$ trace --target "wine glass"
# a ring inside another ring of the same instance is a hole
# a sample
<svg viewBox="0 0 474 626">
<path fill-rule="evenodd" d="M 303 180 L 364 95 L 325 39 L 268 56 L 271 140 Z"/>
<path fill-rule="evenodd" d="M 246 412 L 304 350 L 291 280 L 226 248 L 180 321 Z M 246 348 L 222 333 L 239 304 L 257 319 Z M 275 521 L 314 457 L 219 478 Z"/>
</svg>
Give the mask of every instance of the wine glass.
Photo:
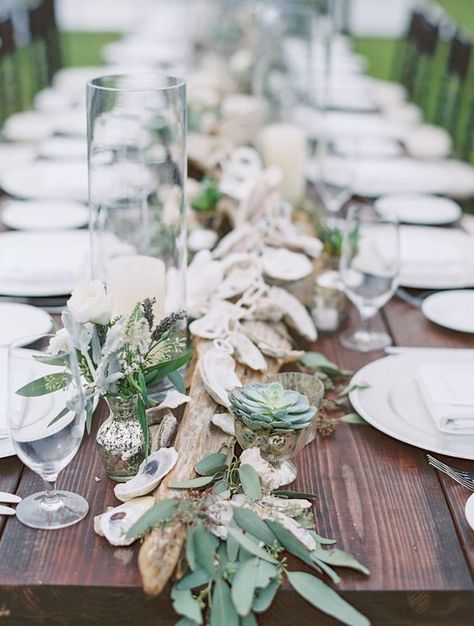
<svg viewBox="0 0 474 626">
<path fill-rule="evenodd" d="M 340 213 L 343 206 L 352 196 L 355 176 L 355 138 L 347 138 L 349 149 L 342 152 L 337 149 L 337 144 L 327 137 L 322 137 L 317 147 L 318 175 L 316 183 L 316 188 L 327 214 L 326 223 L 328 227 L 335 228 L 341 226 L 342 220 Z"/>
<path fill-rule="evenodd" d="M 55 335 L 36 335 L 13 342 L 9 348 L 8 375 L 8 420 L 11 440 L 16 453 L 22 462 L 43 478 L 45 491 L 28 496 L 17 506 L 16 513 L 18 520 L 28 526 L 41 529 L 57 529 L 72 525 L 79 521 L 87 514 L 89 506 L 86 500 L 77 494 L 66 491 L 57 491 L 55 485 L 59 472 L 69 464 L 80 447 L 85 427 L 85 401 L 76 353 L 65 337 L 61 352 L 53 356 L 48 350 L 49 342 Z"/>
<path fill-rule="evenodd" d="M 391 337 L 385 332 L 375 331 L 370 328 L 370 321 L 381 307 L 391 298 L 397 288 L 400 262 L 398 221 L 396 215 L 386 212 L 382 215 L 373 206 L 365 204 L 355 204 L 349 210 L 344 229 L 340 263 L 341 278 L 347 295 L 357 308 L 362 321 L 362 328 L 342 335 L 340 339 L 344 347 L 363 352 L 381 349 L 391 344 Z"/>
</svg>

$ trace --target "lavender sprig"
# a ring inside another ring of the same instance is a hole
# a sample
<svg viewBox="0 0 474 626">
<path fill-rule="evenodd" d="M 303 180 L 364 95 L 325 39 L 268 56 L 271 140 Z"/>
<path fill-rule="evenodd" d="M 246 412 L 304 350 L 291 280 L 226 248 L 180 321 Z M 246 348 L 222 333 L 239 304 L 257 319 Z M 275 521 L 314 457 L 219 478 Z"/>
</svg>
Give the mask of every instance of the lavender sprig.
<svg viewBox="0 0 474 626">
<path fill-rule="evenodd" d="M 154 330 L 152 334 L 152 341 L 159 341 L 165 333 L 172 331 L 176 325 L 186 317 L 185 311 L 183 311 L 172 313 L 161 320 Z"/>
</svg>

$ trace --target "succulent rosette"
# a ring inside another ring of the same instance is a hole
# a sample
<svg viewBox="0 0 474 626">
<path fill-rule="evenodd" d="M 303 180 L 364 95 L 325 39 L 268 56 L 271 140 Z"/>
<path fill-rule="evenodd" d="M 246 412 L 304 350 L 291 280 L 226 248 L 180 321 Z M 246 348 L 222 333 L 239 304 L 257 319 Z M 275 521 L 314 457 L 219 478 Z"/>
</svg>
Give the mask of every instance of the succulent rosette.
<svg viewBox="0 0 474 626">
<path fill-rule="evenodd" d="M 230 408 L 234 417 L 241 420 L 247 427 L 256 432 L 261 431 L 285 432 L 303 429 L 311 425 L 314 416 L 316 412 L 316 408 L 310 405 L 307 396 L 293 390 L 286 389 L 279 383 L 274 382 L 266 384 L 252 383 L 240 388 L 236 388 L 229 394 Z"/>
</svg>

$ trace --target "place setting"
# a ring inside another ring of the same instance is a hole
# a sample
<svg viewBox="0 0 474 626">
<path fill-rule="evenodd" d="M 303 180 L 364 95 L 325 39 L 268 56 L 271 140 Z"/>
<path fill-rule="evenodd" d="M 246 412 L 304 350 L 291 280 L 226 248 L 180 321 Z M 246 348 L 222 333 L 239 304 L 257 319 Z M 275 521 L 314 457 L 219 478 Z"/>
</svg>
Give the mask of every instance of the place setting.
<svg viewBox="0 0 474 626">
<path fill-rule="evenodd" d="M 123 624 L 163 620 L 163 626 L 248 626 L 326 622 L 357 626 L 385 623 L 387 614 L 403 615 L 406 626 L 470 622 L 474 592 L 468 572 L 474 546 L 474 235 L 468 224 L 474 189 L 472 153 L 462 140 L 471 130 L 470 75 L 463 66 L 473 43 L 442 9 L 433 13 L 425 6 L 384 8 L 384 14 L 337 0 L 324 9 L 305 2 L 277 3 L 153 2 L 137 6 L 116 0 L 113 11 L 121 32 L 98 32 L 99 9 L 88 0 L 80 7 L 41 0 L 21 12 L 32 42 L 46 51 L 30 69 L 19 31 L 11 46 L 0 46 L 0 70 L 17 62 L 23 85 L 32 69 L 31 98 L 19 102 L 13 83 L 1 105 L 0 180 L 0 614 L 23 623 L 117 623 L 117 593 Z M 14 2 L 0 22 L 0 38 L 18 28 L 20 9 Z M 60 43 L 71 37 L 70 65 Z M 448 93 L 455 95 L 456 114 L 447 108 Z M 395 51 L 389 71 L 385 44 Z M 413 597 L 429 598 L 423 606 L 412 604 Z M 94 601 L 78 603 L 79 592 Z"/>
</svg>

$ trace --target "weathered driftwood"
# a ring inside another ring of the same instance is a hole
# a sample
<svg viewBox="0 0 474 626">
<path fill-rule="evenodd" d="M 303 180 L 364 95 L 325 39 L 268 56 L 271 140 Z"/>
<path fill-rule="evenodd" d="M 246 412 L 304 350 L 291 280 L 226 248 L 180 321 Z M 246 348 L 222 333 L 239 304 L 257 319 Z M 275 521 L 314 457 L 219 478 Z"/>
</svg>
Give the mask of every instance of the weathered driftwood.
<svg viewBox="0 0 474 626">
<path fill-rule="evenodd" d="M 157 500 L 172 497 L 183 497 L 183 492 L 168 488 L 169 481 L 183 481 L 195 476 L 194 467 L 199 460 L 207 455 L 220 450 L 229 443 L 230 437 L 211 424 L 211 419 L 215 412 L 222 410 L 209 396 L 203 386 L 196 363 L 197 359 L 213 344 L 204 340 L 194 340 L 193 347 L 195 357 L 191 366 L 190 401 L 186 408 L 178 429 L 175 444 L 179 457 L 176 466 L 163 481 L 155 493 Z M 179 522 L 152 531 L 146 538 L 139 552 L 139 566 L 145 591 L 153 595 L 159 595 L 172 575 L 177 565 L 183 548 L 186 532 L 186 528 Z M 263 375 L 238 365 L 236 371 L 241 380 L 260 380 Z M 268 373 L 276 373 L 280 367 L 274 359 L 268 359 Z"/>
</svg>

